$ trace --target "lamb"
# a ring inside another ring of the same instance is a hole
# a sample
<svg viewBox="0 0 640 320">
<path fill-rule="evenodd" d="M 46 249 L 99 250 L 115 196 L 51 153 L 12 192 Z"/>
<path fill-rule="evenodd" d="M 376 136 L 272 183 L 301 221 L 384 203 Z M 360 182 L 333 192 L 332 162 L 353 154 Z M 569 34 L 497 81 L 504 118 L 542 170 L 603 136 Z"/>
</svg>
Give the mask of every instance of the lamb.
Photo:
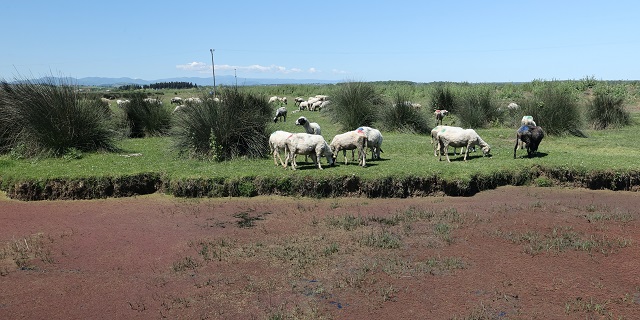
<svg viewBox="0 0 640 320">
<path fill-rule="evenodd" d="M 365 168 L 366 164 L 366 156 L 365 149 L 367 146 L 367 137 L 363 130 L 354 130 L 341 134 L 335 135 L 330 144 L 331 151 L 333 155 L 333 161 L 335 162 L 337 158 L 339 151 L 343 151 L 343 155 L 345 159 L 345 166 L 348 162 L 346 155 L 346 150 L 358 150 L 358 164 Z"/>
<path fill-rule="evenodd" d="M 466 151 L 464 155 L 464 161 L 466 161 L 468 154 L 470 148 L 476 145 L 480 145 L 482 147 L 483 155 L 488 156 L 490 152 L 490 146 L 483 140 L 480 137 L 474 129 L 463 129 L 461 130 L 447 130 L 439 132 L 437 136 L 440 150 L 447 150 L 449 146 L 458 147 L 466 147 Z M 447 152 L 445 152 L 448 163 L 450 160 Z M 440 153 L 439 160 L 441 160 L 442 151 Z"/>
<path fill-rule="evenodd" d="M 305 129 L 305 130 L 308 134 L 321 135 L 321 129 L 318 123 L 313 122 L 309 122 L 307 118 L 303 116 L 301 116 L 296 120 L 295 124 L 298 125 L 302 125 Z"/>
<path fill-rule="evenodd" d="M 445 116 L 449 113 L 447 110 L 435 110 L 434 115 L 435 113 L 436 123 L 437 124 L 438 124 L 442 125 L 442 121 Z"/>
<path fill-rule="evenodd" d="M 280 164 L 284 166 L 284 163 L 281 156 L 280 157 L 280 152 L 285 150 L 285 143 L 286 139 L 292 136 L 293 134 L 289 132 L 279 130 L 272 133 L 269 138 L 269 143 L 270 151 L 273 155 L 274 163 L 277 167 L 278 164 L 276 160 L 276 156 L 279 160 Z"/>
<path fill-rule="evenodd" d="M 279 118 L 283 118 L 283 122 L 286 122 L 287 112 L 287 111 L 286 107 L 281 107 L 276 110 L 276 111 L 274 119 L 273 118 L 274 123 L 277 123 Z"/>
<path fill-rule="evenodd" d="M 333 155 L 329 146 L 322 136 L 305 133 L 293 133 L 285 141 L 285 151 L 287 154 L 283 167 L 286 169 L 288 163 L 291 162 L 291 169 L 296 170 L 297 165 L 295 158 L 297 154 L 304 155 L 310 155 L 318 169 L 322 170 L 319 158 L 324 156 L 326 158 L 329 165 L 333 165 Z"/>
<path fill-rule="evenodd" d="M 541 141 L 544 137 L 544 132 L 542 128 L 538 126 L 522 126 L 517 130 L 516 143 L 514 149 L 514 160 L 516 157 L 516 151 L 518 147 L 518 142 L 522 141 L 526 146 L 528 157 L 531 157 L 537 153 L 537 149 Z"/>
</svg>

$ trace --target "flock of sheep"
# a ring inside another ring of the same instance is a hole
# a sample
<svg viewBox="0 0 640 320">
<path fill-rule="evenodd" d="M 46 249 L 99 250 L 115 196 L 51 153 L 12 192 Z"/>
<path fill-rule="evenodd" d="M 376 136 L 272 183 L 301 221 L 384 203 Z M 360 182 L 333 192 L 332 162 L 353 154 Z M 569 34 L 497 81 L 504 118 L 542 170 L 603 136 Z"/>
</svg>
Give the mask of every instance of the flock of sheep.
<svg viewBox="0 0 640 320">
<path fill-rule="evenodd" d="M 374 128 L 364 126 L 344 133 L 335 135 L 330 144 L 321 136 L 321 128 L 317 123 L 311 122 L 305 117 L 301 115 L 294 123 L 303 127 L 306 132 L 300 133 L 293 133 L 280 130 L 273 132 L 269 139 L 270 150 L 273 156 L 274 164 L 278 165 L 278 158 L 281 165 L 286 169 L 289 164 L 294 171 L 297 167 L 296 156 L 301 155 L 310 156 L 318 169 L 322 169 L 319 159 L 325 157 L 329 166 L 334 164 L 341 150 L 345 159 L 345 164 L 348 164 L 347 149 L 352 151 L 351 161 L 355 160 L 354 152 L 358 151 L 358 165 L 366 167 L 367 148 L 371 149 L 372 159 L 380 159 L 383 137 L 380 131 Z M 439 156 L 441 162 L 443 153 L 449 163 L 448 147 L 453 147 L 454 155 L 456 155 L 456 148 L 461 148 L 460 154 L 464 154 L 463 160 L 466 161 L 470 150 L 475 150 L 476 145 L 480 147 L 484 156 L 490 156 L 491 147 L 478 134 L 475 130 L 442 125 L 442 120 L 448 114 L 448 110 L 436 110 L 434 113 L 436 121 L 439 125 L 431 130 L 431 140 L 434 150 L 434 156 Z M 531 116 L 524 116 L 521 121 L 521 126 L 516 133 L 516 144 L 514 148 L 514 159 L 518 148 L 526 148 L 529 158 L 535 154 L 544 135 L 544 131 L 537 125 Z M 308 107 L 315 104 L 319 106 L 324 102 L 329 102 L 328 96 L 316 96 L 306 100 L 299 98 L 294 99 L 299 110 L 316 110 L 316 107 Z M 287 111 L 286 107 L 282 106 L 277 109 L 273 120 L 277 123 L 279 119 L 286 121 Z M 277 102 L 286 103 L 286 98 L 272 97 L 270 103 Z M 286 155 L 284 162 L 280 154 L 283 150 Z"/>
</svg>

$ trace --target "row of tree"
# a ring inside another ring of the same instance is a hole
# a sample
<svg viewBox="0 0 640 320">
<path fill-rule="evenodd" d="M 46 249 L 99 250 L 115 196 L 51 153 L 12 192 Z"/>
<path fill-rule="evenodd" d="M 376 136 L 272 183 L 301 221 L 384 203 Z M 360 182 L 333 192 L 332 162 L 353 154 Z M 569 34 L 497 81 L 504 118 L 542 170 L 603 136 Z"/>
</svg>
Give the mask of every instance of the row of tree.
<svg viewBox="0 0 640 320">
<path fill-rule="evenodd" d="M 160 82 L 147 85 L 142 85 L 132 84 L 120 86 L 117 88 L 120 90 L 125 90 L 148 89 L 185 89 L 198 88 L 197 84 L 194 84 L 190 82 L 179 82 L 176 81 L 172 82 Z"/>
</svg>

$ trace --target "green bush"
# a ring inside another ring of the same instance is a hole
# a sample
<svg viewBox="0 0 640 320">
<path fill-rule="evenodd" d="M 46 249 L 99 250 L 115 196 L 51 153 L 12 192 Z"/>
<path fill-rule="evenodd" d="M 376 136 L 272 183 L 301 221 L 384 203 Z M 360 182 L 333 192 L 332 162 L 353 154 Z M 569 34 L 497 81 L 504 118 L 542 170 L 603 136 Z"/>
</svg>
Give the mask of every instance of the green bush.
<svg viewBox="0 0 640 320">
<path fill-rule="evenodd" d="M 371 126 L 378 118 L 379 110 L 383 103 L 382 97 L 371 83 L 359 82 L 347 82 L 339 85 L 331 95 L 331 107 L 328 112 L 333 121 L 341 125 L 341 130 L 353 130 L 358 127 L 363 126 Z"/>
<path fill-rule="evenodd" d="M 135 138 L 139 138 L 147 136 L 159 136 L 167 134 L 170 128 L 171 118 L 171 110 L 161 104 L 144 100 L 146 95 L 137 93 L 133 95 L 129 103 L 124 106 L 124 112 L 126 119 L 130 126 L 130 137 Z"/>
<path fill-rule="evenodd" d="M 388 131 L 397 131 L 417 133 L 425 133 L 430 132 L 431 128 L 428 123 L 428 119 L 425 114 L 418 109 L 414 108 L 409 101 L 408 95 L 400 92 L 396 93 L 392 103 L 385 106 L 381 109 L 381 116 L 379 121 L 381 129 Z"/>
<path fill-rule="evenodd" d="M 492 96 L 492 92 L 491 88 L 484 86 L 473 86 L 465 89 L 458 99 L 459 101 L 457 108 L 456 113 L 460 121 L 461 126 L 468 128 L 479 128 L 486 127 L 493 122 L 498 122 L 500 119 L 500 114 Z"/>
<path fill-rule="evenodd" d="M 594 129 L 601 130 L 610 127 L 619 127 L 629 125 L 631 121 L 630 113 L 624 109 L 625 93 L 624 88 L 607 86 L 594 91 L 594 99 L 588 104 L 587 111 L 587 118 L 589 122 Z"/>
<path fill-rule="evenodd" d="M 581 132 L 582 123 L 582 119 L 580 115 L 580 105 L 574 91 L 568 86 L 553 82 L 547 82 L 534 90 L 533 96 L 519 103 L 521 107 L 522 115 L 529 115 L 533 117 L 537 125 L 542 127 L 547 134 L 558 135 L 570 134 L 578 136 L 586 136 Z"/>
<path fill-rule="evenodd" d="M 176 113 L 173 128 L 174 148 L 183 153 L 187 152 L 191 156 L 210 156 L 219 161 L 241 157 L 260 158 L 265 156 L 268 152 L 268 137 L 267 128 L 272 116 L 272 110 L 265 97 L 245 93 L 235 88 L 227 88 L 222 90 L 220 102 L 209 96 L 203 99 L 203 103 L 191 105 Z"/>
<path fill-rule="evenodd" d="M 53 155 L 60 156 L 66 153 L 70 149 L 81 151 L 115 150 L 115 132 L 110 110 L 98 99 L 79 99 L 78 94 L 78 88 L 68 84 L 63 80 L 55 80 L 51 77 L 42 82 L 33 82 L 29 80 L 20 80 L 10 83 L 4 80 L 0 80 L 0 151 L 19 150 L 25 156 Z"/>
<path fill-rule="evenodd" d="M 456 112 L 456 105 L 455 96 L 451 89 L 449 85 L 438 85 L 432 90 L 430 95 L 431 107 L 431 111 L 440 110 L 446 110 L 450 112 Z"/>
</svg>

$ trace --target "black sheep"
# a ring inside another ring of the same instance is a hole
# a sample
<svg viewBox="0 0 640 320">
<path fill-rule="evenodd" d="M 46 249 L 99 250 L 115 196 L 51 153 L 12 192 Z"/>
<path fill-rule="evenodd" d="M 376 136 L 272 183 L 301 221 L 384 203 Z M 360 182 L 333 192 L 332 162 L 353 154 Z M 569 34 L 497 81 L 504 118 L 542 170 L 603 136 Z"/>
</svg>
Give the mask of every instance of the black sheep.
<svg viewBox="0 0 640 320">
<path fill-rule="evenodd" d="M 519 140 L 526 144 L 527 154 L 528 152 L 528 157 L 532 157 L 537 151 L 539 145 L 544 136 L 544 132 L 541 127 L 537 126 L 525 126 L 520 127 L 517 132 L 516 143 L 514 149 L 514 160 L 516 157 L 516 149 L 517 151 Z"/>
</svg>

